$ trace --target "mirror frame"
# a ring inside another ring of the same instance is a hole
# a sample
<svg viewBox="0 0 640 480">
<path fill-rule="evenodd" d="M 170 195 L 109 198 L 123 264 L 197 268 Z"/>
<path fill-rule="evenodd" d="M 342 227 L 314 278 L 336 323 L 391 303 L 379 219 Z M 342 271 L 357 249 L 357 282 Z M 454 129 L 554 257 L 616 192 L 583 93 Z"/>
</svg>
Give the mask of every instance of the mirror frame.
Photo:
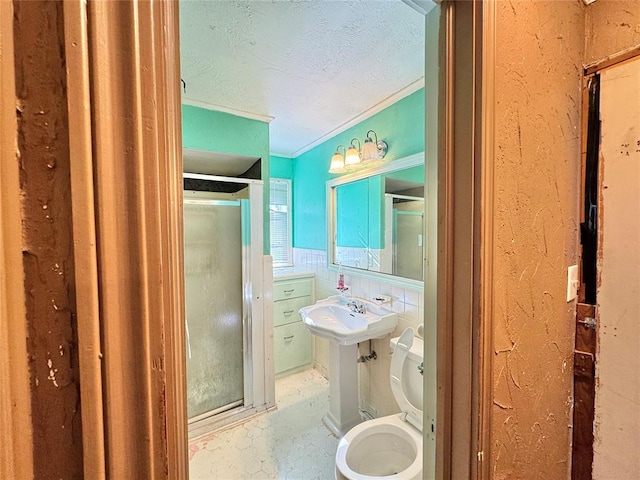
<svg viewBox="0 0 640 480">
<path fill-rule="evenodd" d="M 390 161 L 368 168 L 363 168 L 352 173 L 326 181 L 327 229 L 327 269 L 338 272 L 339 266 L 335 264 L 335 244 L 334 240 L 336 235 L 335 220 L 336 199 L 335 190 L 338 186 L 364 179 L 377 175 L 390 173 L 425 164 L 425 153 L 421 152 L 395 160 Z M 342 265 L 343 271 L 348 274 L 372 278 L 396 285 L 406 287 L 424 290 L 424 279 L 421 281 L 397 276 L 389 274 Z M 423 258 L 424 270 L 426 276 L 426 250 L 423 246 Z M 425 206 L 427 200 L 425 191 Z M 427 244 L 425 239 L 423 245 Z"/>
</svg>

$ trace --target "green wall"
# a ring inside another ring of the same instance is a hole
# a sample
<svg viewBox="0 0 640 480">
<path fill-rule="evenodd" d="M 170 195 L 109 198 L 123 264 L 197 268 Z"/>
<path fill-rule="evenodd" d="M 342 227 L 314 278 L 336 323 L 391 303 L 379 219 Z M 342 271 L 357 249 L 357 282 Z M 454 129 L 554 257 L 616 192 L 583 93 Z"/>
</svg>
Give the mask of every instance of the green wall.
<svg viewBox="0 0 640 480">
<path fill-rule="evenodd" d="M 182 105 L 182 124 L 183 148 L 187 148 L 225 153 L 259 157 L 262 158 L 263 172 L 268 174 L 269 154 L 269 124 L 262 121 L 246 118 L 227 113 L 209 110 L 187 105 Z M 265 172 L 265 163 L 267 167 Z"/>
<path fill-rule="evenodd" d="M 184 148 L 255 157 L 261 158 L 261 172 L 264 183 L 263 206 L 264 225 L 263 234 L 263 249 L 265 254 L 269 254 L 270 242 L 269 219 L 269 172 L 270 168 L 269 141 L 269 123 L 225 113 L 182 104 L 182 143 Z"/>
<path fill-rule="evenodd" d="M 373 129 L 378 134 L 378 139 L 386 141 L 389 147 L 386 159 L 391 161 L 424 151 L 425 121 L 425 93 L 423 88 L 385 109 L 301 155 L 293 160 L 293 247 L 323 250 L 327 250 L 326 241 L 327 230 L 326 219 L 326 181 L 337 176 L 328 172 L 330 159 L 338 145 L 348 146 L 353 136 L 363 141 L 368 130 Z"/>
<path fill-rule="evenodd" d="M 293 159 L 289 158 L 271 155 L 270 160 L 270 176 L 274 178 L 291 179 L 293 178 Z"/>
</svg>

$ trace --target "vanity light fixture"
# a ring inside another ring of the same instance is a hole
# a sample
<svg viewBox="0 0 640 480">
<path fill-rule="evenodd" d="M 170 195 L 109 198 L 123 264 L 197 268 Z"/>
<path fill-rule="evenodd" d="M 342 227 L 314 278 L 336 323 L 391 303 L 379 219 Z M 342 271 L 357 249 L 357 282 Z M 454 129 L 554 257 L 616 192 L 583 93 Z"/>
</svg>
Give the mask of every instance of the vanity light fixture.
<svg viewBox="0 0 640 480">
<path fill-rule="evenodd" d="M 339 173 L 344 171 L 345 165 L 345 160 L 344 155 L 339 151 L 341 147 L 345 152 L 345 148 L 343 145 L 339 145 L 336 149 L 336 151 L 332 157 L 330 166 L 329 173 Z"/>
<path fill-rule="evenodd" d="M 339 145 L 332 157 L 330 166 L 329 173 L 341 173 L 355 168 L 362 164 L 369 165 L 384 158 L 387 152 L 388 147 L 387 143 L 382 140 L 378 141 L 377 135 L 374 130 L 369 130 L 366 135 L 366 138 L 362 147 L 358 138 L 353 138 L 348 149 L 343 153 L 340 152 L 340 148 L 345 149 L 344 145 Z M 355 145 L 356 141 L 358 144 L 357 149 Z"/>
<path fill-rule="evenodd" d="M 369 130 L 366 135 L 367 135 L 362 148 L 362 162 L 369 162 L 373 161 L 380 160 L 385 157 L 388 147 L 387 143 L 381 140 L 379 142 L 375 130 Z M 372 138 L 371 133 L 375 139 L 375 142 Z"/>
</svg>

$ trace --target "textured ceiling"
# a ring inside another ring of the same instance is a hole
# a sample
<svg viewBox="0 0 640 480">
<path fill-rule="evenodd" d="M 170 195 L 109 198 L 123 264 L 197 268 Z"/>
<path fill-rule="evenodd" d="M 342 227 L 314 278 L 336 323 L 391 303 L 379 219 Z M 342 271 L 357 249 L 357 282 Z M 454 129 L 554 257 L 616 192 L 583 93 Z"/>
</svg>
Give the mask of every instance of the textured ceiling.
<svg viewBox="0 0 640 480">
<path fill-rule="evenodd" d="M 294 1 L 260 1 L 181 0 L 180 5 L 181 53 L 181 75 L 186 83 L 185 103 L 203 103 L 253 115 L 273 117 L 270 127 L 271 152 L 289 155 L 299 153 L 313 143 L 409 85 L 419 82 L 424 77 L 424 16 L 399 0 L 372 0 L 350 1 L 328 0 Z"/>
</svg>

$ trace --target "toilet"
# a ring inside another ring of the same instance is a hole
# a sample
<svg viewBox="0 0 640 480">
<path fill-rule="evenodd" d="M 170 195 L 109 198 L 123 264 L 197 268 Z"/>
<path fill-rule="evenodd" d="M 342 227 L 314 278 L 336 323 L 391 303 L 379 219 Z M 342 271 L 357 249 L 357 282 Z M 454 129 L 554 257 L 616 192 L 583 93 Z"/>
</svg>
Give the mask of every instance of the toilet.
<svg viewBox="0 0 640 480">
<path fill-rule="evenodd" d="M 402 413 L 387 416 L 362 423 L 353 428 L 340 440 L 336 455 L 335 475 L 337 480 L 378 480 L 382 479 L 405 480 L 418 480 L 422 478 L 423 378 L 421 371 L 423 359 L 423 340 L 414 337 L 413 329 L 407 328 L 399 338 L 390 339 L 393 350 L 390 375 L 392 391 Z"/>
</svg>

